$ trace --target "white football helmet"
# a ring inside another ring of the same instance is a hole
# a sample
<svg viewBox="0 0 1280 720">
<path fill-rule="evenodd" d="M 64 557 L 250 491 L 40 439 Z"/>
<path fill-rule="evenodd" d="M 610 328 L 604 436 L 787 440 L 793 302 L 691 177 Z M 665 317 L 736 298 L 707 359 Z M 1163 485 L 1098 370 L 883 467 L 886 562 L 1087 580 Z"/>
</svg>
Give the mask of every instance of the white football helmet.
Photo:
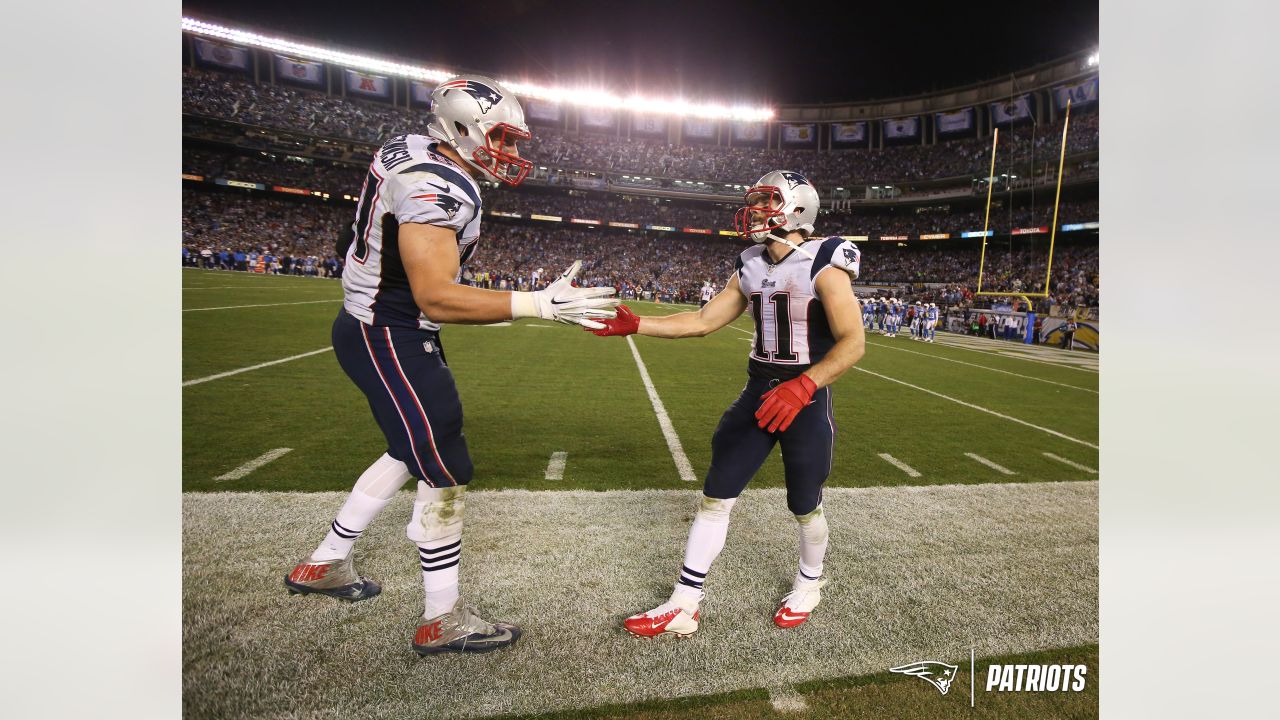
<svg viewBox="0 0 1280 720">
<path fill-rule="evenodd" d="M 775 170 L 761 177 L 744 195 L 745 205 L 735 213 L 735 225 L 738 232 L 756 243 L 761 243 L 771 238 L 780 240 L 787 232 L 799 231 L 807 238 L 813 233 L 820 203 L 818 193 L 812 184 L 800 173 L 786 170 Z"/>
<path fill-rule="evenodd" d="M 526 140 L 532 137 L 521 106 L 512 93 L 492 79 L 481 75 L 460 75 L 441 84 L 432 92 L 427 134 L 447 144 L 457 152 L 465 162 L 504 183 L 513 186 L 520 185 L 532 168 L 532 163 L 519 157 L 518 151 L 512 153 L 518 140 Z"/>
</svg>

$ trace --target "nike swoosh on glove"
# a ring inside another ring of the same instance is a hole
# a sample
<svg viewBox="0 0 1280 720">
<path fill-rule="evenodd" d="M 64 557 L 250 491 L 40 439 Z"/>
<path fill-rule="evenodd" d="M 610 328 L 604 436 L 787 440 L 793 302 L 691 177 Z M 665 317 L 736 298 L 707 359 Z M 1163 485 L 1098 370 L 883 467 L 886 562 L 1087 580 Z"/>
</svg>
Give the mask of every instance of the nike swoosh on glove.
<svg viewBox="0 0 1280 720">
<path fill-rule="evenodd" d="M 616 318 L 601 321 L 600 323 L 603 327 L 597 329 L 583 328 L 599 336 L 625 336 L 638 332 L 640 318 L 633 313 L 627 305 L 619 305 L 616 310 Z"/>
<path fill-rule="evenodd" d="M 614 308 L 619 301 L 612 297 L 617 291 L 611 287 L 578 288 L 571 285 L 581 266 L 581 261 L 577 260 L 552 283 L 542 290 L 533 292 L 512 292 L 512 318 L 536 317 L 568 324 L 578 324 L 590 329 L 598 329 L 605 327 L 596 320 L 615 318 Z"/>
<path fill-rule="evenodd" d="M 784 382 L 762 395 L 762 403 L 755 415 L 759 427 L 765 429 L 769 432 L 786 431 L 800 411 L 808 405 L 817 389 L 816 384 L 808 377 L 802 374 L 795 378 Z"/>
</svg>

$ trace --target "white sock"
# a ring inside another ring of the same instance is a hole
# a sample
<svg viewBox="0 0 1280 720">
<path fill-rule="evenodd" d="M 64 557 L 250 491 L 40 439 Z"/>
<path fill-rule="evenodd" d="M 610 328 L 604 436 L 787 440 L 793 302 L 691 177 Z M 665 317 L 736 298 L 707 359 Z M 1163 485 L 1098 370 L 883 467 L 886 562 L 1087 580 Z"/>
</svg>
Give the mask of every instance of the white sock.
<svg viewBox="0 0 1280 720">
<path fill-rule="evenodd" d="M 329 532 L 309 558 L 314 561 L 340 559 L 346 557 L 351 551 L 355 542 L 372 521 L 386 506 L 397 491 L 411 476 L 406 465 L 384 454 L 363 473 L 332 524 Z"/>
<path fill-rule="evenodd" d="M 407 529 L 410 538 L 417 545 L 422 572 L 425 598 L 424 618 L 432 618 L 448 612 L 452 609 L 459 597 L 459 567 L 462 545 L 463 516 L 465 505 L 463 494 L 465 486 L 434 488 L 419 480 L 417 499 L 414 504 L 413 516 Z"/>
<path fill-rule="evenodd" d="M 716 499 L 705 496 L 700 497 L 699 507 L 691 527 L 682 569 L 675 587 L 675 596 L 696 606 L 702 597 L 704 580 L 712 564 L 723 549 L 727 535 L 730 512 L 737 498 L 725 499 Z"/>
<path fill-rule="evenodd" d="M 799 571 L 795 579 L 796 582 L 817 580 L 822 576 L 824 558 L 828 544 L 829 534 L 827 521 L 822 507 L 820 504 L 815 510 L 806 515 L 796 516 L 799 526 Z"/>
</svg>

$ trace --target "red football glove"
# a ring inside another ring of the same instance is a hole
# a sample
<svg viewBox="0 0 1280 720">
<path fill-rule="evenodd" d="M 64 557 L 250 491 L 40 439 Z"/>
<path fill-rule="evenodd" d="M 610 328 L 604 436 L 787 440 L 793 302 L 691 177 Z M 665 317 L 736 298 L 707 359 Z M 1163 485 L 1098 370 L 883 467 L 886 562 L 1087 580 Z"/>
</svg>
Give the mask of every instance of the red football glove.
<svg viewBox="0 0 1280 720">
<path fill-rule="evenodd" d="M 601 329 L 583 328 L 599 336 L 624 336 L 636 333 L 639 327 L 640 319 L 625 305 L 618 305 L 616 309 L 616 317 L 611 319 L 597 319 L 598 322 L 606 326 Z"/>
<path fill-rule="evenodd" d="M 804 374 L 782 383 L 765 393 L 761 398 L 763 402 L 755 414 L 759 427 L 765 429 L 769 432 L 786 431 L 800 411 L 808 405 L 817 389 L 816 384 Z"/>
</svg>

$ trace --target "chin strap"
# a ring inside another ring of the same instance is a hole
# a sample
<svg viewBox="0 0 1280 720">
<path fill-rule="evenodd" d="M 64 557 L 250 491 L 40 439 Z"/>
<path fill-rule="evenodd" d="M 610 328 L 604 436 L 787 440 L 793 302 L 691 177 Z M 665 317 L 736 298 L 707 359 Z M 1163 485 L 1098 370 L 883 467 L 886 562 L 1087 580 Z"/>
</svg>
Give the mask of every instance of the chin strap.
<svg viewBox="0 0 1280 720">
<path fill-rule="evenodd" d="M 778 237 L 770 234 L 770 238 L 774 240 L 790 247 L 799 252 L 811 260 L 816 259 L 815 256 L 800 246 L 784 238 Z"/>
</svg>

